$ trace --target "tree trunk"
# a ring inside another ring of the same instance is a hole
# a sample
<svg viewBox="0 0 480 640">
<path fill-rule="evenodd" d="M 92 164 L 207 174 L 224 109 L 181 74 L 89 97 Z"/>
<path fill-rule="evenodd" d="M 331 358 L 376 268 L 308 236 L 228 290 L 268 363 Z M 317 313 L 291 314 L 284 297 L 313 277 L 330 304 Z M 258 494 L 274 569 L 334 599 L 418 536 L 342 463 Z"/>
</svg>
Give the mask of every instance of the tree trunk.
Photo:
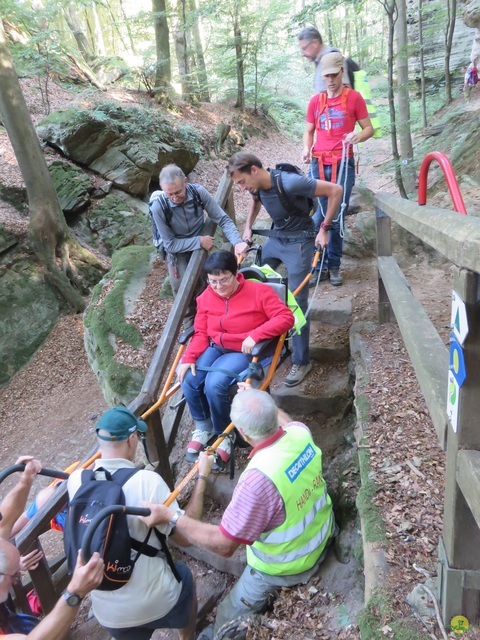
<svg viewBox="0 0 480 640">
<path fill-rule="evenodd" d="M 193 99 L 193 92 L 191 78 L 191 70 L 189 62 L 187 34 L 186 13 L 186 0 L 178 0 L 177 9 L 178 24 L 174 34 L 174 42 L 183 97 L 189 101 Z"/>
<path fill-rule="evenodd" d="M 423 0 L 418 0 L 418 17 L 419 39 L 419 59 L 420 67 L 421 89 L 422 120 L 422 124 L 425 129 L 428 125 L 428 122 L 426 106 L 426 91 L 425 76 L 424 53 L 423 21 Z"/>
<path fill-rule="evenodd" d="M 92 52 L 89 46 L 88 41 L 80 25 L 76 14 L 72 4 L 70 4 L 62 10 L 66 22 L 74 37 L 80 53 L 88 65 L 94 57 Z"/>
<path fill-rule="evenodd" d="M 237 99 L 235 105 L 235 107 L 245 111 L 245 95 L 244 72 L 243 47 L 242 32 L 241 32 L 238 0 L 236 0 L 234 10 L 234 29 L 235 51 L 236 62 L 237 82 Z"/>
<path fill-rule="evenodd" d="M 130 26 L 130 21 L 127 17 L 124 6 L 123 1 L 124 0 L 119 0 L 119 3 L 124 22 L 124 23 L 126 27 L 129 39 L 131 50 L 134 55 L 136 55 L 136 49 L 134 41 L 132 32 Z"/>
<path fill-rule="evenodd" d="M 169 29 L 167 21 L 166 8 L 165 0 L 152 0 L 152 5 L 154 22 L 156 54 L 155 90 L 159 91 L 164 94 L 168 91 L 171 81 L 171 66 L 169 42 Z"/>
<path fill-rule="evenodd" d="M 96 45 L 96 51 L 102 56 L 106 56 L 106 50 L 100 20 L 97 11 L 96 5 L 94 0 L 91 5 L 92 13 L 94 21 L 94 29 Z"/>
<path fill-rule="evenodd" d="M 456 22 L 457 0 L 446 0 L 447 6 L 447 22 L 445 34 L 445 84 L 446 104 L 450 104 L 452 101 L 452 87 L 450 71 L 450 61 L 453 38 Z"/>
<path fill-rule="evenodd" d="M 199 96 L 201 101 L 210 102 L 210 98 L 207 73 L 201 38 L 200 34 L 199 21 L 196 4 L 195 0 L 189 0 L 189 12 L 192 17 L 193 22 L 192 27 L 192 32 L 193 36 L 196 61 L 197 79 L 199 87 Z"/>
<path fill-rule="evenodd" d="M 397 53 L 396 58 L 398 89 L 398 126 L 402 168 L 402 174 L 404 177 L 404 183 L 408 194 L 413 194 L 415 190 L 416 180 L 415 171 L 413 165 L 413 149 L 410 124 L 410 108 L 408 62 L 407 19 L 406 4 L 406 0 L 396 0 L 398 14 L 395 32 L 396 36 Z"/>
<path fill-rule="evenodd" d="M 46 276 L 59 291 L 68 303 L 77 311 L 82 311 L 86 306 L 80 293 L 73 288 L 72 283 L 77 283 L 76 268 L 70 260 L 70 251 L 83 251 L 70 235 L 54 189 L 48 169 L 15 72 L 13 61 L 8 48 L 2 23 L 0 22 L 0 113 L 12 145 L 25 183 L 29 205 L 29 239 L 36 254 L 40 261 L 46 268 Z"/>
</svg>

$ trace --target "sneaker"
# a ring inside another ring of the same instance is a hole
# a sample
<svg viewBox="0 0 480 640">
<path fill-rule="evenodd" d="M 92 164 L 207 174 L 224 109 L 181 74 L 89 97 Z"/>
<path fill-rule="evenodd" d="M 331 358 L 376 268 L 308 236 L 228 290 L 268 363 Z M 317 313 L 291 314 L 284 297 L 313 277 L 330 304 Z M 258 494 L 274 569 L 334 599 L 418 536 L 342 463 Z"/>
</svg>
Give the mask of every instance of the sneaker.
<svg viewBox="0 0 480 640">
<path fill-rule="evenodd" d="M 309 282 L 309 286 L 312 287 L 316 286 L 318 278 L 318 270 L 313 273 L 313 274 Z M 327 280 L 328 280 L 329 275 L 328 273 L 328 269 L 322 269 L 321 272 L 320 278 L 320 282 Z"/>
<path fill-rule="evenodd" d="M 330 282 L 333 286 L 339 286 L 343 284 L 343 280 L 341 275 L 340 272 L 339 267 L 332 267 L 334 268 L 330 268 L 329 272 Z"/>
<path fill-rule="evenodd" d="M 224 471 L 231 457 L 232 441 L 230 437 L 225 437 L 217 448 L 216 451 L 215 462 L 212 468 L 213 470 Z"/>
<path fill-rule="evenodd" d="M 313 365 L 309 362 L 309 363 L 305 365 L 301 365 L 293 364 L 291 369 L 287 377 L 284 382 L 285 386 L 292 387 L 300 384 L 311 370 Z"/>
<path fill-rule="evenodd" d="M 215 433 L 212 431 L 206 431 L 199 429 L 195 429 L 193 432 L 191 441 L 188 443 L 186 451 L 186 460 L 189 462 L 196 462 L 200 452 L 204 449 Z"/>
</svg>

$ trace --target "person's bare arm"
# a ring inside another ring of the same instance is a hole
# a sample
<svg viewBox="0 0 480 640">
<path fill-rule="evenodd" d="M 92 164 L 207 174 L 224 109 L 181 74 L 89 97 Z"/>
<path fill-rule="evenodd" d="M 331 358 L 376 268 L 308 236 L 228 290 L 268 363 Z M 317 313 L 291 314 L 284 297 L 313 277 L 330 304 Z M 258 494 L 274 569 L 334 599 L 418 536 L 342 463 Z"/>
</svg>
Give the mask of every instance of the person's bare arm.
<svg viewBox="0 0 480 640">
<path fill-rule="evenodd" d="M 366 141 L 374 135 L 374 129 L 371 123 L 370 116 L 362 119 L 358 120 L 358 123 L 361 128 L 361 132 L 351 132 L 345 136 L 345 140 L 353 144 L 357 144 Z"/>
<path fill-rule="evenodd" d="M 252 235 L 252 228 L 255 221 L 261 208 L 261 202 L 257 199 L 251 194 L 251 200 L 249 204 L 246 221 L 243 234 L 243 239 L 246 240 L 251 241 Z"/>
<path fill-rule="evenodd" d="M 62 640 L 65 636 L 78 612 L 80 606 L 69 606 L 62 596 L 53 609 L 28 635 L 18 634 L 13 634 L 5 636 L 9 640 Z M 67 587 L 68 593 L 77 594 L 82 598 L 101 583 L 103 576 L 104 563 L 96 551 L 88 563 L 84 564 L 79 550 L 76 566 L 70 582 Z"/>
<path fill-rule="evenodd" d="M 25 469 L 21 474 L 15 487 L 9 492 L 0 505 L 0 512 L 2 516 L 0 523 L 0 538 L 8 540 L 12 535 L 12 528 L 24 511 L 30 490 L 34 480 L 41 468 L 41 463 L 37 460 L 30 456 L 21 456 L 14 464 L 26 464 Z"/>
<path fill-rule="evenodd" d="M 209 550 L 223 557 L 230 557 L 238 547 L 238 543 L 225 536 L 220 530 L 219 526 L 201 522 L 186 515 L 183 515 L 178 519 L 175 532 L 171 537 L 176 543 L 186 546 L 181 543 L 191 544 L 201 548 Z M 175 510 L 171 507 L 166 507 L 162 505 L 142 502 L 142 506 L 149 508 L 151 511 L 151 515 L 146 517 L 141 517 L 141 520 L 150 527 L 160 524 L 167 524 L 175 514 Z"/>
<path fill-rule="evenodd" d="M 311 158 L 311 150 L 313 145 L 314 133 L 315 126 L 314 123 L 307 123 L 303 136 L 303 156 L 302 158 L 303 162 L 310 162 Z"/>
</svg>

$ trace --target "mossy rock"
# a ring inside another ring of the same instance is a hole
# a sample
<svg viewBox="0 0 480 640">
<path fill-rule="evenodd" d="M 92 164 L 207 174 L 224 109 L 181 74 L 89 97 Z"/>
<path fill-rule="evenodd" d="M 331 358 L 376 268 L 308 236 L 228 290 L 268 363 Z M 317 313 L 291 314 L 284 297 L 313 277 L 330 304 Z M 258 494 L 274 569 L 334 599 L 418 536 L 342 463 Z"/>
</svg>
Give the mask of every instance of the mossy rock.
<svg viewBox="0 0 480 640">
<path fill-rule="evenodd" d="M 187 174 L 196 166 L 201 152 L 201 134 L 188 125 L 179 125 L 159 110 L 136 107 L 125 107 L 115 103 L 105 103 L 92 110 L 67 109 L 51 113 L 38 124 L 37 131 L 41 138 L 54 147 L 60 149 L 68 158 L 97 172 L 119 188 L 134 196 L 143 196 L 147 194 L 152 179 L 157 180 L 159 172 L 166 164 L 175 163 Z"/>
<path fill-rule="evenodd" d="M 124 247 L 133 245 L 148 246 L 152 245 L 152 225 L 148 212 L 148 205 L 120 191 L 116 190 L 92 206 L 85 217 L 77 221 L 73 229 L 92 246 L 104 249 L 108 255 Z"/>
<path fill-rule="evenodd" d="M 55 324 L 60 314 L 61 306 L 59 299 L 44 278 L 43 271 L 35 261 L 24 254 L 12 260 L 9 264 L 0 266 L 0 360 L 2 364 L 0 371 L 0 383 L 6 383 L 21 367 L 25 365 L 45 339 Z"/>
<path fill-rule="evenodd" d="M 94 289 L 90 304 L 84 316 L 85 338 L 85 346 L 89 362 L 99 382 L 108 405 L 127 404 L 137 396 L 144 380 L 145 372 L 116 361 L 117 339 L 121 340 L 134 348 L 139 349 L 143 347 L 143 339 L 136 327 L 125 320 L 128 310 L 128 305 L 133 303 L 142 292 L 147 274 L 150 272 L 156 253 L 153 247 L 130 246 L 114 253 L 111 270 Z M 104 287 L 108 287 L 108 293 L 104 294 Z"/>
<path fill-rule="evenodd" d="M 61 208 L 65 215 L 79 213 L 85 210 L 90 204 L 90 194 L 93 190 L 93 186 L 91 180 L 82 170 L 75 166 L 63 161 L 55 161 L 48 166 L 54 187 L 58 196 Z"/>
</svg>

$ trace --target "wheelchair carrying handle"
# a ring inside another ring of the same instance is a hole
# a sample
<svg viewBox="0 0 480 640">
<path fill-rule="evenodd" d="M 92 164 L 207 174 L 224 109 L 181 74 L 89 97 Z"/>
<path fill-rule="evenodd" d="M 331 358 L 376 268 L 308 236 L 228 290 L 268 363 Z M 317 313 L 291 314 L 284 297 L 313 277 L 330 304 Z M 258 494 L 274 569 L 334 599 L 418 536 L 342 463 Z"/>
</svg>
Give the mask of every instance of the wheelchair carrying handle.
<svg viewBox="0 0 480 640">
<path fill-rule="evenodd" d="M 81 549 L 82 557 L 86 564 L 92 556 L 90 548 L 93 537 L 97 528 L 102 520 L 113 514 L 119 514 L 123 513 L 127 515 L 146 516 L 151 515 L 151 510 L 147 508 L 126 506 L 124 505 L 113 505 L 104 508 L 92 519 L 85 532 L 83 537 Z"/>
<path fill-rule="evenodd" d="M 57 479 L 69 479 L 69 474 L 62 471 L 53 470 L 45 468 L 41 468 L 41 469 L 37 475 L 41 475 Z M 18 465 L 13 465 L 6 468 L 0 472 L 0 484 L 6 478 L 10 475 L 14 473 L 19 471 L 24 472 L 26 465 L 24 464 L 16 464 Z"/>
</svg>

